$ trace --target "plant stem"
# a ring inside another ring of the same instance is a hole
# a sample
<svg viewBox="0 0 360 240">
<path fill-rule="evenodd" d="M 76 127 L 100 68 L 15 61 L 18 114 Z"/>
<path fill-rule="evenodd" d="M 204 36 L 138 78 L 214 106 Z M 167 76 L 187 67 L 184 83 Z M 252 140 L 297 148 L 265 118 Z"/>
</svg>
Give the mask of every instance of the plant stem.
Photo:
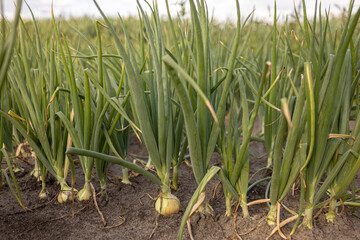
<svg viewBox="0 0 360 240">
<path fill-rule="evenodd" d="M 313 229 L 313 222 L 312 224 L 313 216 L 313 205 L 310 203 L 306 203 L 306 207 L 304 213 L 304 215 L 303 224 L 309 228 L 309 229 Z"/>
<path fill-rule="evenodd" d="M 122 183 L 126 184 L 130 184 L 131 186 L 131 182 L 128 177 L 128 169 L 123 167 L 122 168 Z"/>
<path fill-rule="evenodd" d="M 226 194 L 226 211 L 225 216 L 229 216 L 228 217 L 232 216 L 232 207 L 231 209 L 232 205 L 231 202 L 232 198 L 231 194 L 227 193 L 229 194 Z"/>
<path fill-rule="evenodd" d="M 268 224 L 269 225 L 271 226 L 276 224 L 276 216 L 277 208 L 276 204 L 277 203 L 273 204 L 270 206 L 270 210 L 267 216 L 267 220 L 266 220 Z"/>
<path fill-rule="evenodd" d="M 18 172 L 23 172 L 24 170 L 24 169 L 20 167 L 19 162 L 15 156 L 13 156 L 13 170 L 15 173 Z M 0 163 L 1 165 L 1 160 Z"/>
<path fill-rule="evenodd" d="M 172 184 L 172 188 L 176 190 L 178 189 L 178 166 L 175 162 L 173 165 L 173 173 Z"/>
<path fill-rule="evenodd" d="M 209 204 L 208 200 L 206 196 L 206 191 L 204 191 L 199 195 L 205 195 L 205 198 L 202 204 L 199 206 L 198 211 L 199 212 L 203 214 L 208 214 L 213 215 L 214 211 L 210 204 Z"/>
<path fill-rule="evenodd" d="M 39 178 L 37 178 L 41 180 L 42 188 L 40 193 L 39 194 L 39 198 L 43 199 L 48 197 L 48 195 L 46 189 L 46 175 L 47 171 L 45 167 L 41 164 L 41 162 L 38 163 L 39 172 L 40 174 L 39 173 Z"/>
<path fill-rule="evenodd" d="M 267 163 L 266 167 L 271 167 L 272 163 L 272 151 L 270 151 L 268 155 Z M 272 147 L 271 148 L 272 150 Z"/>
<path fill-rule="evenodd" d="M 337 201 L 334 197 L 333 199 L 331 199 L 329 206 L 329 210 L 326 216 L 327 222 L 333 222 L 336 216 L 336 205 Z"/>
<path fill-rule="evenodd" d="M 35 158 L 34 169 L 30 172 L 30 176 L 31 175 L 37 179 L 37 181 L 40 181 L 41 177 L 40 170 L 37 160 Z"/>
<path fill-rule="evenodd" d="M 240 201 L 240 205 L 242 209 L 243 213 L 243 218 L 246 218 L 250 217 L 248 209 L 247 202 L 246 194 L 241 194 Z"/>
<path fill-rule="evenodd" d="M 99 179 L 100 184 L 101 188 L 101 192 L 104 192 L 102 193 L 106 192 L 106 179 Z"/>
</svg>

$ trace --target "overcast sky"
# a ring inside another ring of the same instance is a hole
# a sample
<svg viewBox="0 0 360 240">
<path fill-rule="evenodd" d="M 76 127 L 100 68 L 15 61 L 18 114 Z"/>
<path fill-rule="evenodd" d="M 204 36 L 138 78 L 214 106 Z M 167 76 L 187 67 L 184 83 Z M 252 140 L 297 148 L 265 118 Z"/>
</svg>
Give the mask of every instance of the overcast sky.
<svg viewBox="0 0 360 240">
<path fill-rule="evenodd" d="M 97 17 L 100 16 L 92 0 L 53 0 L 54 4 L 54 12 L 56 16 L 62 15 L 66 17 L 73 16 L 73 17 L 85 15 Z M 134 0 L 96 0 L 102 9 L 107 15 L 112 16 L 116 15 L 118 12 L 122 16 L 132 15 L 137 14 L 136 1 Z M 247 0 L 239 0 L 242 16 L 248 15 L 255 7 L 255 17 L 259 19 L 269 20 L 272 16 L 269 16 L 269 9 L 272 13 L 273 5 L 273 0 L 255 0 L 251 1 Z M 236 18 L 236 5 L 235 0 L 207 0 L 209 12 L 214 14 L 214 17 L 222 21 Z M 49 18 L 51 10 L 51 0 L 27 0 L 27 1 L 37 18 Z M 293 12 L 293 0 L 277 0 L 278 15 L 284 17 L 285 15 Z M 346 7 L 350 0 L 321 0 L 323 8 L 328 8 L 330 5 L 332 14 L 339 11 L 335 4 L 337 4 L 341 7 Z M 5 13 L 7 17 L 11 18 L 14 10 L 14 0 L 3 0 L 5 9 Z M 176 3 L 178 3 L 185 0 L 169 0 L 170 7 L 173 14 L 175 14 L 179 7 Z M 160 14 L 166 15 L 165 0 L 158 0 L 158 3 Z M 315 0 L 306 0 L 308 12 L 313 12 Z M 29 13 L 25 4 L 23 6 L 22 15 L 24 18 L 29 17 Z M 359 0 L 356 0 L 356 10 L 360 5 Z M 295 0 L 295 4 L 298 5 L 301 0 Z M 188 0 L 186 0 L 186 6 L 189 5 Z M 144 2 L 143 0 L 139 2 Z M 146 8 L 146 6 L 142 4 Z"/>
</svg>

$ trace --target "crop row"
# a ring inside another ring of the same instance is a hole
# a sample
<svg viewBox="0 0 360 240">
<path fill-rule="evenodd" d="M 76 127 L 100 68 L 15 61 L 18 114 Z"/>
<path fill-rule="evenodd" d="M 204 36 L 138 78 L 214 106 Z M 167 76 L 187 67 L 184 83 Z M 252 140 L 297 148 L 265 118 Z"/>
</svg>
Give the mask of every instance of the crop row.
<svg viewBox="0 0 360 240">
<path fill-rule="evenodd" d="M 316 4 L 313 20 L 308 19 L 304 0 L 302 14 L 294 9 L 293 20 L 278 24 L 275 2 L 274 20 L 271 26 L 255 21 L 251 15 L 241 19 L 239 1 L 235 1 L 237 12 L 236 26 L 230 23 L 222 25 L 210 20 L 204 0 L 190 1 L 190 20 L 180 15 L 175 18 L 171 15 L 167 0 L 167 19 L 160 18 L 156 2 L 146 5 L 150 15 L 143 8 L 144 4 L 138 3 L 138 20 L 108 19 L 95 0 L 95 4 L 104 19 L 94 21 L 84 33 L 68 22 L 51 20 L 24 22 L 19 15 L 22 1 L 18 0 L 14 20 L 10 23 L 2 19 L 0 84 L 1 108 L 0 146 L 5 146 L 1 151 L 8 164 L 8 170 L 2 172 L 20 205 L 25 209 L 14 173 L 20 169 L 16 159 L 11 163 L 8 153 L 14 157 L 13 146 L 26 141 L 31 147 L 37 162 L 32 174 L 43 183 L 39 198 L 47 198 L 46 177 L 48 173 L 56 178 L 61 190 L 57 200 L 62 203 L 76 198 L 81 201 L 89 200 L 92 194 L 91 184 L 94 167 L 102 192 L 105 197 L 108 170 L 112 163 L 122 166 L 122 182 L 129 185 L 128 171 L 132 170 L 149 179 L 161 189 L 155 207 L 160 214 L 169 215 L 179 211 L 180 201 L 175 195 L 178 187 L 178 169 L 188 150 L 197 187 L 184 213 L 178 236 L 181 240 L 186 221 L 194 210 L 204 213 L 213 211 L 206 197 L 206 185 L 216 174 L 221 181 L 226 201 L 226 216 L 232 216 L 234 204 L 240 204 L 244 218 L 249 216 L 247 194 L 249 187 L 250 141 L 264 142 L 268 156 L 267 168 L 258 169 L 255 175 L 266 169 L 272 169 L 272 176 L 255 182 L 268 181 L 267 195 L 256 203 L 269 203 L 268 224 L 275 225 L 281 220 L 276 218 L 280 205 L 294 185 L 300 185 L 300 209 L 284 222 L 296 221 L 292 235 L 301 221 L 311 229 L 314 211 L 328 206 L 327 221 L 334 221 L 339 205 L 359 206 L 359 196 L 354 179 L 360 167 L 359 54 L 360 38 L 358 24 L 360 9 L 353 13 L 354 1 L 350 1 L 347 14 L 336 22 Z M 149 156 L 145 162 L 146 168 L 127 160 L 130 135 L 135 135 L 145 145 Z M 75 155 L 79 157 L 85 180 L 83 188 L 79 190 L 73 189 L 76 178 L 73 159 Z M 210 160 L 215 150 L 220 154 L 221 166 L 210 166 Z M 261 132 L 254 133 L 254 125 L 257 118 L 262 124 Z M 65 180 L 71 172 L 71 184 Z M 12 186 L 8 173 L 12 176 L 15 190 Z M 156 175 L 148 171 L 148 168 L 154 168 Z M 0 186 L 5 184 L 0 177 Z"/>
</svg>

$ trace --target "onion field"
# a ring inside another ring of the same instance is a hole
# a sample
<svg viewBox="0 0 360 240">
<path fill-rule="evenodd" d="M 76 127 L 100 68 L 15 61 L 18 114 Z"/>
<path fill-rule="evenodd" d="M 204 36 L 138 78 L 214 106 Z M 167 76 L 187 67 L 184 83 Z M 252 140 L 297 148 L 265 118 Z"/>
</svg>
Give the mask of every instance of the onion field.
<svg viewBox="0 0 360 240">
<path fill-rule="evenodd" d="M 88 2 L 96 7 L 103 18 L 95 19 L 87 17 L 69 19 L 55 18 L 52 11 L 52 19 L 21 19 L 20 8 L 32 9 L 25 1 L 17 0 L 13 18 L 9 20 L 2 15 L 0 45 L 0 239 L 56 238 L 137 239 L 290 239 L 360 239 L 360 174 L 360 9 L 354 8 L 355 0 L 350 0 L 348 8 L 335 17 L 317 1 L 314 12 L 307 12 L 306 0 L 282 21 L 274 1 L 273 23 L 258 21 L 252 13 L 240 12 L 241 1 L 233 0 L 238 17 L 235 22 L 219 22 L 211 18 L 205 0 L 189 0 L 181 3 L 184 11 L 172 16 L 168 0 L 151 1 L 133 1 L 139 15 L 130 17 L 109 17 L 102 11 L 101 0 Z M 167 13 L 158 12 L 159 4 L 167 6 Z"/>
</svg>

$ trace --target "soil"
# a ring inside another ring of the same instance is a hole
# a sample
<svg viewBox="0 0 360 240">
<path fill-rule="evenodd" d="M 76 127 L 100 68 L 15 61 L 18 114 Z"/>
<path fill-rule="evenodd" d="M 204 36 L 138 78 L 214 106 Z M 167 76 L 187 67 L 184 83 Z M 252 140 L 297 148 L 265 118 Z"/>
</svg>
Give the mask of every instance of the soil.
<svg viewBox="0 0 360 240">
<path fill-rule="evenodd" d="M 147 196 L 156 197 L 160 191 L 159 187 L 140 175 L 131 177 L 131 185 L 123 184 L 117 176 L 121 176 L 121 167 L 114 165 L 109 165 L 110 173 L 108 181 L 108 202 L 98 196 L 97 201 L 100 209 L 109 227 L 124 223 L 116 227 L 109 229 L 104 229 L 100 216 L 92 200 L 88 202 L 80 202 L 76 201 L 63 204 L 58 203 L 56 199 L 59 187 L 53 179 L 47 180 L 48 199 L 40 200 L 37 196 L 40 190 L 40 184 L 29 174 L 33 167 L 24 162 L 20 163 L 25 172 L 16 174 L 25 206 L 34 210 L 25 212 L 16 201 L 8 186 L 0 188 L 0 239 L 130 239 L 166 239 L 176 239 L 180 223 L 187 204 L 196 188 L 195 180 L 191 168 L 183 162 L 179 170 L 179 189 L 172 192 L 181 200 L 181 209 L 179 213 L 169 216 L 159 216 L 154 208 L 154 201 Z M 195 213 L 191 219 L 191 225 L 194 238 L 198 240 L 238 239 L 235 234 L 233 217 L 225 217 L 225 200 L 219 179 L 213 179 L 207 188 L 209 202 L 214 210 L 214 216 Z M 360 239 L 360 219 L 352 215 L 350 211 L 344 211 L 335 219 L 334 223 L 327 223 L 325 217 L 325 211 L 314 220 L 314 230 L 311 231 L 304 227 L 300 227 L 291 239 Z M 240 209 L 236 218 L 236 229 L 243 239 L 267 239 L 273 228 L 266 225 L 265 218 L 269 208 L 265 203 L 249 207 L 251 218 L 247 219 L 242 218 Z M 251 142 L 250 151 L 261 158 L 251 157 L 251 163 L 250 176 L 259 168 L 266 166 L 267 156 L 264 156 L 265 150 L 263 143 Z M 248 194 L 248 201 L 264 199 L 267 182 L 263 182 L 252 189 Z M 146 150 L 134 137 L 131 141 L 130 154 L 146 155 Z M 288 196 L 283 203 L 290 208 L 297 211 L 299 191 L 295 191 L 295 196 Z M 75 188 L 79 190 L 84 183 L 80 164 L 76 163 L 77 178 Z M 270 171 L 262 171 L 251 182 L 271 175 Z M 289 235 L 293 222 L 281 229 L 285 235 Z M 284 220 L 291 216 L 283 207 L 280 218 Z M 219 157 L 215 154 L 210 164 L 219 166 Z M 95 178 L 93 184 L 97 193 L 101 190 Z M 183 239 L 190 239 L 187 229 L 185 229 Z M 282 239 L 277 232 L 271 239 Z M 33 162 L 32 158 L 26 157 L 27 162 Z M 7 167 L 3 161 L 2 170 Z M 72 211 L 76 213 L 73 217 Z"/>
</svg>

